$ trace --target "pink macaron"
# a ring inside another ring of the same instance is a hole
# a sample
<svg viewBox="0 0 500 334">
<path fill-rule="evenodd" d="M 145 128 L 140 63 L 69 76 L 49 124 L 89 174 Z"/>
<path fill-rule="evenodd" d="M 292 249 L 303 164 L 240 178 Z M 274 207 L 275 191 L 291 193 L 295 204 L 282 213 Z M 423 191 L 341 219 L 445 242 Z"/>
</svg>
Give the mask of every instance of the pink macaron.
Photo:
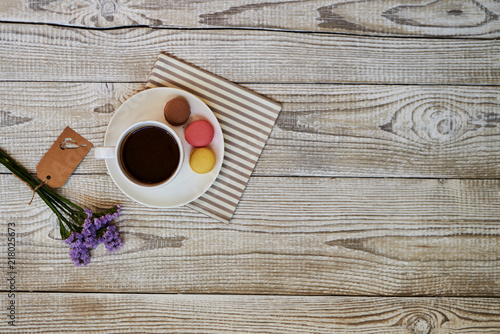
<svg viewBox="0 0 500 334">
<path fill-rule="evenodd" d="M 203 147 L 209 145 L 213 139 L 214 135 L 214 130 L 212 126 L 208 121 L 204 120 L 198 120 L 189 124 L 185 131 L 185 138 L 187 142 L 191 145 L 195 147 Z"/>
</svg>

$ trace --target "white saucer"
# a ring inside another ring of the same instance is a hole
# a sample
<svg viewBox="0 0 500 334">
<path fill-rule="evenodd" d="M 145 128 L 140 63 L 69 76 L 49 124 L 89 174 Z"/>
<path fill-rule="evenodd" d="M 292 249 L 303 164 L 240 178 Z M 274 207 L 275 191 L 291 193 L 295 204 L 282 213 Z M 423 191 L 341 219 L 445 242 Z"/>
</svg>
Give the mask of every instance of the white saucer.
<svg viewBox="0 0 500 334">
<path fill-rule="evenodd" d="M 181 206 L 196 199 L 206 192 L 218 176 L 223 162 L 224 148 L 223 134 L 217 119 L 207 105 L 194 95 L 182 90 L 171 88 L 153 88 L 141 92 L 131 97 L 117 109 L 108 126 L 104 141 L 104 146 L 115 146 L 122 132 L 135 123 L 145 120 L 155 120 L 169 125 L 180 136 L 185 152 L 185 157 L 180 171 L 174 180 L 163 187 L 155 189 L 145 189 L 131 183 L 120 173 L 118 165 L 114 159 L 106 159 L 106 165 L 111 177 L 120 190 L 132 199 L 147 206 L 165 208 Z M 199 119 L 204 119 L 211 123 L 214 129 L 214 139 L 208 147 L 215 153 L 216 161 L 214 168 L 208 173 L 204 174 L 197 174 L 189 167 L 189 157 L 194 148 L 185 141 L 184 134 L 185 128 L 192 122 Z M 163 111 L 166 102 L 176 96 L 182 96 L 187 99 L 191 107 L 191 115 L 187 123 L 182 126 L 172 126 L 165 121 Z"/>
</svg>

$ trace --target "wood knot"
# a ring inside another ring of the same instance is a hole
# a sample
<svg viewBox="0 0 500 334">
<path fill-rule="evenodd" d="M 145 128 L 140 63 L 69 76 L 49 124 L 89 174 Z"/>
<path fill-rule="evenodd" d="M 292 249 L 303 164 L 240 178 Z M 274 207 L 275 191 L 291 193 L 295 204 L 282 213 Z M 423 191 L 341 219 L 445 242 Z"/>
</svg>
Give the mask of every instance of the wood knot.
<svg viewBox="0 0 500 334">
<path fill-rule="evenodd" d="M 115 107 L 110 103 L 106 103 L 106 104 L 99 106 L 95 108 L 94 107 L 94 112 L 99 113 L 111 113 L 115 111 Z"/>
<path fill-rule="evenodd" d="M 116 85 L 113 83 L 99 83 L 101 84 L 96 84 L 96 87 L 98 91 L 105 94 L 109 94 L 115 92 L 116 88 Z"/>
<path fill-rule="evenodd" d="M 429 334 L 431 330 L 431 326 L 430 322 L 426 319 L 422 317 L 417 317 L 411 324 L 409 328 L 412 332 L 414 334 Z"/>
<path fill-rule="evenodd" d="M 114 15 L 117 9 L 117 5 L 114 0 L 105 0 L 101 2 L 100 7 L 98 5 L 97 9 L 100 9 L 100 12 L 101 16 L 109 22 L 113 22 L 114 20 Z M 91 17 L 91 21 L 98 23 L 99 19 L 98 21 L 97 15 L 93 15 L 95 16 Z"/>
<path fill-rule="evenodd" d="M 487 23 L 498 19 L 498 15 L 490 11 L 486 8 L 476 1 L 469 0 L 465 1 L 443 0 L 429 1 L 427 4 L 401 5 L 387 9 L 381 16 L 397 24 L 421 27 L 425 28 L 432 27 L 463 28 L 468 28 L 484 26 Z"/>
<path fill-rule="evenodd" d="M 412 334 L 432 334 L 436 331 L 440 331 L 444 324 L 450 321 L 447 315 L 443 312 L 439 310 L 434 308 L 419 307 L 415 309 L 407 309 L 402 316 L 402 318 L 396 324 L 407 330 L 405 331 Z"/>
<path fill-rule="evenodd" d="M 451 16 L 461 16 L 463 13 L 463 11 L 459 9 L 452 9 L 447 11 L 447 14 Z"/>
<path fill-rule="evenodd" d="M 466 111 L 450 104 L 440 104 L 433 101 L 426 101 L 412 109 L 406 108 L 401 109 L 396 112 L 389 123 L 379 126 L 383 130 L 398 135 L 405 138 L 414 140 L 440 144 L 442 143 L 455 141 L 465 133 L 471 129 L 469 123 L 472 118 Z"/>
<path fill-rule="evenodd" d="M 32 118 L 26 117 L 20 117 L 15 115 L 11 112 L 10 111 L 0 110 L 0 127 L 6 127 L 19 125 L 32 121 Z"/>
<path fill-rule="evenodd" d="M 436 141 L 440 142 L 449 141 L 459 136 L 465 132 L 467 123 L 469 116 L 461 110 L 457 109 L 452 109 L 439 105 L 434 105 L 422 110 L 416 110 L 413 115 L 413 124 L 412 129 L 421 138 L 428 141 Z"/>
<path fill-rule="evenodd" d="M 134 233 L 135 236 L 143 240 L 143 244 L 141 249 L 146 250 L 152 249 L 173 248 L 180 248 L 184 246 L 184 241 L 188 239 L 184 236 L 177 236 L 165 237 L 148 234 L 142 233 Z"/>
<path fill-rule="evenodd" d="M 101 15 L 105 17 L 112 14 L 116 11 L 117 7 L 116 3 L 114 1 L 110 0 L 106 0 L 101 3 Z"/>
</svg>

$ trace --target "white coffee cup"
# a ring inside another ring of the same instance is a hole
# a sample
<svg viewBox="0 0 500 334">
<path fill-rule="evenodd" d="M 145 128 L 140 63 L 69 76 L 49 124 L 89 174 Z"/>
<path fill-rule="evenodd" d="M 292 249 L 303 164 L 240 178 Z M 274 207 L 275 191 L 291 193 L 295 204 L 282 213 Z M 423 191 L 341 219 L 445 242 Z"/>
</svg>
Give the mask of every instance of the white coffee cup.
<svg viewBox="0 0 500 334">
<path fill-rule="evenodd" d="M 111 146 L 95 147 L 95 159 L 106 159 L 117 166 L 120 173 L 121 173 L 125 180 L 140 187 L 149 189 L 163 187 L 172 181 L 179 173 L 184 160 L 184 149 L 181 140 L 172 128 L 165 124 L 157 121 L 149 120 L 145 121 L 141 121 L 134 124 L 125 130 L 120 136 L 115 146 Z M 149 183 L 143 182 L 133 177 L 131 173 L 126 168 L 122 159 L 122 146 L 130 135 L 136 132 L 138 129 L 153 127 L 162 129 L 170 135 L 175 141 L 179 149 L 179 159 L 176 170 L 166 179 L 155 183 Z"/>
</svg>

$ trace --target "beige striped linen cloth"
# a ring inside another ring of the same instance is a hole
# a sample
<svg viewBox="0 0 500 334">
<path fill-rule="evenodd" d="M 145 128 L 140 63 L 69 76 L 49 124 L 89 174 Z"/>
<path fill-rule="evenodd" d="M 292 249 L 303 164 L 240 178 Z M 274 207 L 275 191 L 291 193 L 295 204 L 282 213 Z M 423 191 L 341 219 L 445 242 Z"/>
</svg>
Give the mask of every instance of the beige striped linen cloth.
<svg viewBox="0 0 500 334">
<path fill-rule="evenodd" d="M 196 200 L 188 204 L 188 206 L 211 217 L 224 222 L 229 222 L 236 208 L 257 161 L 282 108 L 280 104 L 236 84 L 183 61 L 162 51 L 159 56 L 148 79 L 147 88 L 160 87 L 172 87 L 187 91 L 199 98 L 207 104 L 219 121 L 223 134 L 225 146 L 225 151 L 223 163 L 219 176 L 207 192 Z"/>
</svg>

